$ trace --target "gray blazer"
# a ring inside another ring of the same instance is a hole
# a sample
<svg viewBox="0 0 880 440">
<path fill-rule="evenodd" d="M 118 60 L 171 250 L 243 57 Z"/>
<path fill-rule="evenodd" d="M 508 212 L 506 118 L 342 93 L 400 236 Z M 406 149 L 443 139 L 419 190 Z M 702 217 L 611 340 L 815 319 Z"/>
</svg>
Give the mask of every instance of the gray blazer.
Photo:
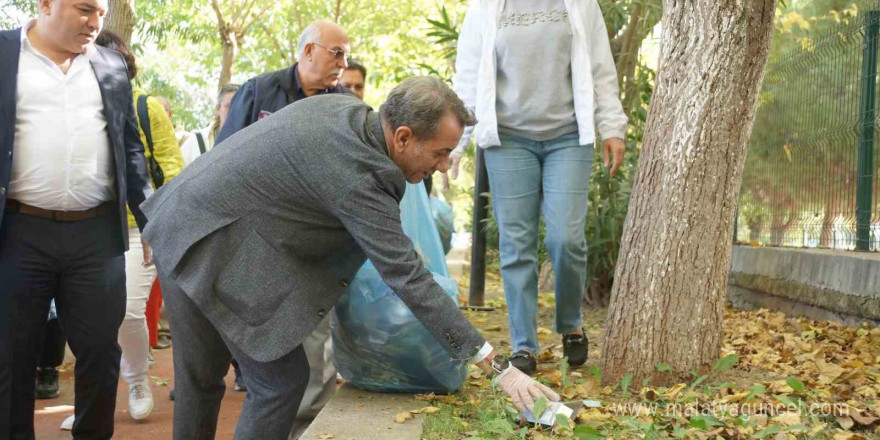
<svg viewBox="0 0 880 440">
<path fill-rule="evenodd" d="M 253 359 L 264 362 L 275 360 L 296 348 L 328 313 L 362 264 L 369 257 L 388 284 L 454 358 L 463 360 L 473 356 L 485 341 L 425 269 L 400 224 L 399 203 L 405 191 L 405 176 L 389 157 L 379 115 L 357 99 L 346 95 L 321 95 L 296 102 L 242 130 L 203 155 L 141 205 L 149 221 L 143 235 L 150 242 L 164 282 L 175 282 L 197 305 L 215 327 Z"/>
</svg>

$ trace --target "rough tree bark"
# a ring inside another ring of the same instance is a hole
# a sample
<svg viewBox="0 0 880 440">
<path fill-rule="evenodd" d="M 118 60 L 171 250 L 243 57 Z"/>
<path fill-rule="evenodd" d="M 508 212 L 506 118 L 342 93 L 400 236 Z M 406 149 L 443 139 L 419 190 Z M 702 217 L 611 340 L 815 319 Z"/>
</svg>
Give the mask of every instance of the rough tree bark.
<svg viewBox="0 0 880 440">
<path fill-rule="evenodd" d="M 124 40 L 127 45 L 131 45 L 131 38 L 133 31 L 136 18 L 135 11 L 135 0 L 109 0 L 108 13 L 103 25 L 103 29 L 114 33 Z"/>
<path fill-rule="evenodd" d="M 667 363 L 677 372 L 687 372 L 693 367 L 705 370 L 720 357 L 723 311 L 727 288 L 733 219 L 742 177 L 742 169 L 770 43 L 776 0 L 664 0 L 662 56 L 634 188 L 625 225 L 606 326 L 607 331 L 603 352 L 603 379 L 606 384 L 616 383 L 627 374 L 633 374 L 633 384 L 653 376 L 656 363 Z"/>
</svg>

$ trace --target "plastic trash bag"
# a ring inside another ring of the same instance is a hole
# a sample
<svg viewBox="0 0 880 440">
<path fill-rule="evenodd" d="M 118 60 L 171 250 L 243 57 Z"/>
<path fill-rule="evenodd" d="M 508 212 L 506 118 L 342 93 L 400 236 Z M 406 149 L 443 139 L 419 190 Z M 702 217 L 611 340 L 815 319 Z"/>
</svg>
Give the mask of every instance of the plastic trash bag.
<svg viewBox="0 0 880 440">
<path fill-rule="evenodd" d="M 450 393 L 460 388 L 467 374 L 467 363 L 452 361 L 447 353 L 403 302 L 384 282 L 372 263 L 367 261 L 358 272 L 335 307 L 331 321 L 334 363 L 343 377 L 357 387 L 376 392 L 429 393 Z M 400 205 L 403 230 L 412 241 L 426 268 L 433 273 L 434 279 L 457 304 L 457 282 L 450 277 L 441 243 L 424 186 L 420 184 L 409 184 Z"/>
<path fill-rule="evenodd" d="M 429 200 L 433 217 L 437 227 L 443 248 L 444 254 L 448 254 L 451 249 L 451 243 L 454 230 L 454 214 L 451 206 L 446 202 L 436 197 L 430 196 Z"/>
</svg>

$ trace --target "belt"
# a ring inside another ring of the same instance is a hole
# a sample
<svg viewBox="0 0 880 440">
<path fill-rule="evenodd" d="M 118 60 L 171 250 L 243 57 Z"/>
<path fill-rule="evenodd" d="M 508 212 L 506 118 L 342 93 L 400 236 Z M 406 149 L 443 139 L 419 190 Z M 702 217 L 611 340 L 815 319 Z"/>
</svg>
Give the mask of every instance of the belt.
<svg viewBox="0 0 880 440">
<path fill-rule="evenodd" d="M 18 212 L 24 215 L 32 216 L 59 222 L 71 222 L 84 220 L 104 216 L 111 212 L 115 206 L 115 202 L 106 202 L 96 207 L 81 211 L 60 211 L 43 209 L 22 203 L 16 200 L 8 199 L 4 209 Z"/>
</svg>

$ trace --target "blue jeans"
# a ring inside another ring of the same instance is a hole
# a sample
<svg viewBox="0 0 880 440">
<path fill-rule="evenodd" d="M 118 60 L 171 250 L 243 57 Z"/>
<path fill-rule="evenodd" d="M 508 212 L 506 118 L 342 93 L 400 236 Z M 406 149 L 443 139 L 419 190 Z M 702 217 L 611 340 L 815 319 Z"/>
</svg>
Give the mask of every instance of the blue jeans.
<svg viewBox="0 0 880 440">
<path fill-rule="evenodd" d="M 580 146 L 577 132 L 541 142 L 501 134 L 501 146 L 486 148 L 485 155 L 493 207 L 499 229 L 501 270 L 507 303 L 513 352 L 525 349 L 538 353 L 537 326 L 537 305 L 539 210 L 543 213 L 546 226 L 545 245 L 549 252 L 555 277 L 556 313 L 555 330 L 559 333 L 573 332 L 582 326 L 581 305 L 585 289 L 587 248 L 585 237 L 585 224 L 590 176 L 594 151 L 592 144 Z"/>
</svg>

